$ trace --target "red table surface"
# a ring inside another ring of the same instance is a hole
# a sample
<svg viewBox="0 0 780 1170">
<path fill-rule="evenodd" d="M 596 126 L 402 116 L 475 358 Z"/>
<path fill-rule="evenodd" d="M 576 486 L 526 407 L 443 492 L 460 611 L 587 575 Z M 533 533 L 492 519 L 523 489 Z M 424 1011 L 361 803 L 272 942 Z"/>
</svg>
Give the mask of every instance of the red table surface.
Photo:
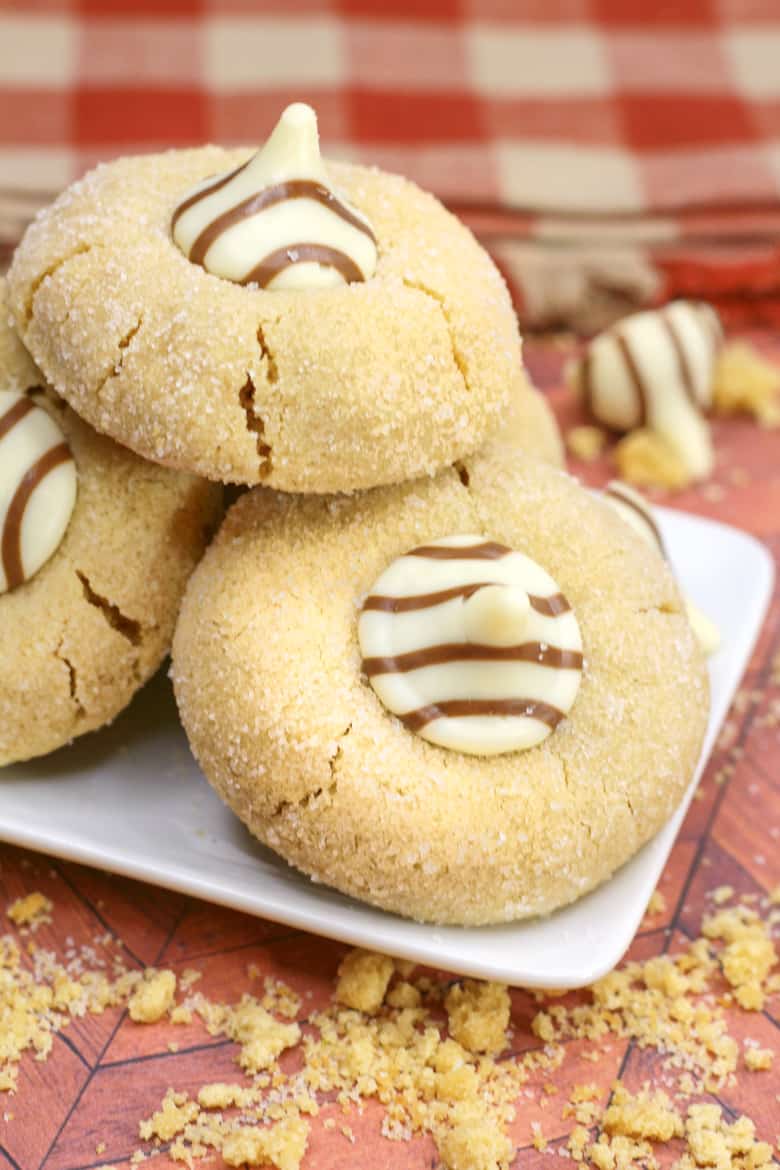
<svg viewBox="0 0 780 1170">
<path fill-rule="evenodd" d="M 194 1092 L 205 1081 L 238 1079 L 233 1043 L 210 1037 L 199 1021 L 187 1026 L 133 1024 L 121 1009 L 73 1023 L 57 1037 L 47 1062 L 23 1058 L 17 1094 L 0 1099 L 0 1167 L 4 1170 L 77 1170 L 107 1164 L 124 1167 L 138 1143 L 137 1122 L 153 1112 L 168 1087 Z M 0 906 L 31 890 L 40 890 L 56 903 L 52 923 L 39 928 L 34 941 L 63 955 L 67 945 L 89 944 L 106 930 L 122 939 L 128 964 L 167 966 L 180 973 L 191 966 L 203 973 L 198 988 L 214 1001 L 233 1002 L 249 989 L 248 964 L 282 979 L 318 1007 L 332 995 L 336 968 L 345 948 L 336 943 L 135 882 L 3 845 L 0 849 Z M 780 729 L 764 718 L 780 701 L 780 591 L 776 594 L 742 687 L 746 696 L 730 715 L 660 882 L 667 909 L 646 917 L 629 953 L 642 958 L 678 949 L 697 935 L 703 913 L 713 907 L 707 891 L 726 883 L 738 894 L 765 895 L 780 883 Z M 762 431 L 746 419 L 716 422 L 718 491 L 696 487 L 669 500 L 673 505 L 745 528 L 767 544 L 776 560 L 780 552 L 780 431 Z M 549 1166 L 550 1154 L 533 1149 L 531 1123 L 540 1120 L 547 1138 L 563 1138 L 575 1125 L 544 1099 L 540 1082 L 551 1080 L 567 1087 L 579 1080 L 608 1086 L 619 1072 L 627 1084 L 662 1084 L 662 1064 L 657 1054 L 615 1037 L 610 1060 L 595 1065 L 584 1060 L 582 1041 L 570 1041 L 561 1068 L 529 1082 L 533 1092 L 518 1104 L 516 1168 Z M 353 1144 L 315 1118 L 304 1169 L 427 1170 L 438 1163 L 431 1139 L 393 1143 L 380 1136 L 381 1108 L 373 1103 L 346 1118 L 357 1139 Z M 780 1126 L 778 1058 L 773 1072 L 755 1075 L 741 1067 L 734 1084 L 718 1097 L 727 1110 L 750 1113 L 761 1138 L 775 1144 Z M 528 363 L 538 382 L 547 388 L 562 421 L 573 421 L 576 413 L 559 383 L 566 346 L 536 343 L 527 348 Z M 728 1009 L 730 1033 L 779 1051 L 780 1002 L 777 996 L 759 1013 Z M 513 991 L 514 1048 L 521 1051 L 541 1044 L 529 1027 L 538 1006 L 528 992 Z M 590 482 L 601 483 L 609 472 L 604 461 L 587 468 L 575 467 Z M 172 1166 L 163 1152 L 151 1164 L 158 1170 Z M 723 780 L 722 769 L 730 760 L 735 767 Z"/>
</svg>

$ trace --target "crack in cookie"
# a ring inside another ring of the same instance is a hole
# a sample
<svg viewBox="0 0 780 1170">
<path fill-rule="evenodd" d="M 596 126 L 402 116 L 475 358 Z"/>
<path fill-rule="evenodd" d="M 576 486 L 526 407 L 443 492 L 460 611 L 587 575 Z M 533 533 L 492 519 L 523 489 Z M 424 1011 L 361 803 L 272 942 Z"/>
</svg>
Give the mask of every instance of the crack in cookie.
<svg viewBox="0 0 780 1170">
<path fill-rule="evenodd" d="M 80 570 L 76 570 L 76 575 L 81 582 L 85 597 L 88 603 L 101 611 L 107 623 L 129 642 L 134 646 L 138 646 L 142 639 L 142 627 L 140 622 L 130 618 L 123 614 L 119 607 L 98 593 L 93 589 L 88 577 Z"/>
</svg>

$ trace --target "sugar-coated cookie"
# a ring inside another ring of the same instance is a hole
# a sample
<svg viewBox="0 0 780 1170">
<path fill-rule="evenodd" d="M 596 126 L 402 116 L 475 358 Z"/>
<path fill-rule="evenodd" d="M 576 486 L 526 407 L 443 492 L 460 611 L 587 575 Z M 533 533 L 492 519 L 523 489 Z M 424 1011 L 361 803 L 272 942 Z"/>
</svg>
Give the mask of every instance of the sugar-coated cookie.
<svg viewBox="0 0 780 1170">
<path fill-rule="evenodd" d="M 283 247 L 269 253 L 273 243 L 249 241 L 253 262 L 245 273 L 212 261 L 230 234 L 246 230 L 234 206 L 225 211 L 217 200 L 236 183 L 232 198 L 258 210 L 242 184 L 253 168 L 248 151 L 211 147 L 117 160 L 99 167 L 67 191 L 28 228 L 9 273 L 12 307 L 21 337 L 53 386 L 91 424 L 150 460 L 227 482 L 267 485 L 294 492 L 347 491 L 429 474 L 476 449 L 501 425 L 520 363 L 520 341 L 508 292 L 495 266 L 467 229 L 433 197 L 401 177 L 353 165 L 324 165 L 318 178 L 264 189 L 273 203 L 250 221 L 274 224 L 294 206 L 331 219 L 311 224 L 311 232 L 351 232 L 353 239 L 339 240 L 347 281 L 320 287 L 279 286 L 296 267 L 279 268 L 280 259 L 328 256 L 324 244 L 289 244 L 299 225 L 283 223 Z M 336 267 L 308 260 L 301 269 L 338 274 Z M 207 220 L 197 217 L 216 200 Z M 298 234 L 306 241 L 307 220 Z"/>
<path fill-rule="evenodd" d="M 513 382 L 509 409 L 498 432 L 500 443 L 515 446 L 525 453 L 557 467 L 565 467 L 565 448 L 556 418 L 544 395 L 533 386 L 525 371 L 521 369 Z"/>
<path fill-rule="evenodd" d="M 565 474 L 506 446 L 495 446 L 431 478 L 340 498 L 300 497 L 258 488 L 238 499 L 188 586 L 174 640 L 173 676 L 180 713 L 194 753 L 214 787 L 257 837 L 310 876 L 391 911 L 426 921 L 471 924 L 507 921 L 550 911 L 595 887 L 633 854 L 668 818 L 692 777 L 709 711 L 706 669 L 673 578 L 663 560 L 624 521 Z M 421 732 L 436 721 L 496 718 L 496 696 L 512 715 L 548 723 L 544 735 L 525 751 L 491 741 L 491 756 L 431 743 Z M 406 671 L 424 690 L 444 659 L 470 662 L 475 656 L 500 663 L 495 673 L 438 675 L 422 700 L 373 689 L 377 674 Z M 496 619 L 526 620 L 525 589 L 536 624 L 520 646 L 508 646 Z M 390 632 L 392 650 L 358 630 L 370 612 L 400 617 Z M 398 570 L 399 559 L 427 561 L 425 595 Z M 568 670 L 571 686 L 544 692 L 547 669 Z M 494 605 L 495 581 L 511 584 L 510 604 Z M 539 637 L 541 615 L 551 636 Z"/>
<path fill-rule="evenodd" d="M 92 430 L 43 384 L 43 378 L 8 325 L 4 283 L 0 281 L 0 732 L 0 765 L 43 754 L 115 718 L 168 652 L 182 591 L 218 517 L 220 489 L 197 478 L 151 465 Z"/>
</svg>

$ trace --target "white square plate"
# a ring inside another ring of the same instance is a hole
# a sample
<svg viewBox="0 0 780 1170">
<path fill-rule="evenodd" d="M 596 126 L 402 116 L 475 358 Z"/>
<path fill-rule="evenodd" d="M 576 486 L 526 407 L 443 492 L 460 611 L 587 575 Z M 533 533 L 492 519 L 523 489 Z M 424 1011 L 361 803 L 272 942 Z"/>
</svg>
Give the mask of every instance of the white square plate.
<svg viewBox="0 0 780 1170">
<path fill-rule="evenodd" d="M 660 508 L 657 517 L 683 589 L 715 620 L 722 634 L 722 649 L 711 659 L 712 709 L 701 761 L 683 803 L 665 827 L 607 883 L 572 905 L 544 919 L 497 927 L 461 928 L 423 926 L 360 903 L 307 879 L 256 842 L 215 796 L 192 759 L 164 675 L 152 682 L 113 726 L 42 759 L 5 768 L 0 775 L 0 839 L 97 866 L 287 924 L 452 971 L 529 987 L 576 987 L 592 982 L 618 963 L 632 939 L 663 868 L 699 778 L 748 661 L 772 594 L 773 564 L 763 545 L 735 528 Z"/>
</svg>

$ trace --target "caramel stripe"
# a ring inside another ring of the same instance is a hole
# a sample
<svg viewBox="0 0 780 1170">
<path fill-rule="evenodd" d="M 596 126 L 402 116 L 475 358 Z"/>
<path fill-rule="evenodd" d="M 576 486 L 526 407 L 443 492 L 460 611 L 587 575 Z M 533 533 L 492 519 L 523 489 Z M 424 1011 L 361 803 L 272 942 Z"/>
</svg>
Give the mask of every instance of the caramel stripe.
<svg viewBox="0 0 780 1170">
<path fill-rule="evenodd" d="M 2 537 L 2 561 L 8 589 L 13 589 L 25 580 L 21 556 L 21 531 L 25 511 L 30 498 L 35 489 L 51 470 L 72 458 L 68 444 L 64 442 L 51 448 L 30 467 L 20 482 L 7 510 Z"/>
<path fill-rule="evenodd" d="M 581 382 L 582 402 L 585 412 L 591 417 L 596 417 L 594 411 L 593 376 L 593 357 L 592 353 L 589 349 L 582 360 L 581 367 Z"/>
<path fill-rule="evenodd" d="M 226 231 L 240 221 L 256 215 L 268 208 L 282 202 L 300 198 L 309 198 L 318 202 L 375 242 L 375 237 L 372 229 L 339 200 L 330 190 L 319 183 L 309 180 L 292 180 L 274 185 L 254 194 L 219 216 L 200 233 L 190 249 L 189 258 L 193 263 L 203 265 L 206 254 L 213 243 Z"/>
<path fill-rule="evenodd" d="M 686 351 L 676 325 L 667 312 L 663 312 L 660 317 L 675 354 L 682 383 L 687 397 L 695 408 L 699 410 L 699 404 L 696 395 L 692 372 Z"/>
<path fill-rule="evenodd" d="M 362 610 L 368 610 L 392 613 L 403 613 L 433 607 L 456 598 L 468 599 L 472 594 L 490 582 L 480 582 L 473 584 L 458 586 L 436 592 L 399 597 L 383 595 L 371 595 L 367 596 L 362 606 Z"/>
<path fill-rule="evenodd" d="M 363 659 L 362 668 L 367 677 L 391 673 L 404 673 L 425 667 L 456 662 L 479 661 L 504 662 L 526 662 L 561 669 L 582 670 L 583 658 L 581 652 L 568 650 L 536 642 L 530 642 L 513 646 L 501 647 L 468 643 L 450 643 L 437 645 L 389 657 L 372 657 Z"/>
<path fill-rule="evenodd" d="M 544 597 L 544 596 L 529 595 L 529 600 L 532 608 L 543 615 L 554 617 L 566 612 L 569 612 L 571 608 L 570 604 L 566 598 L 561 592 Z"/>
<path fill-rule="evenodd" d="M 659 550 L 666 559 L 667 555 L 663 539 L 659 528 L 653 516 L 640 507 L 634 500 L 612 487 L 608 487 L 604 490 L 605 494 L 617 500 L 633 510 L 642 520 L 650 530 L 658 546 Z"/>
<path fill-rule="evenodd" d="M 512 699 L 448 700 L 422 707 L 399 716 L 402 723 L 411 731 L 417 732 L 435 719 L 478 716 L 515 717 L 535 718 L 554 730 L 565 716 L 561 710 L 540 700 L 522 699 Z"/>
<path fill-rule="evenodd" d="M 487 541 L 482 543 L 457 547 L 440 545 L 426 546 L 420 546 L 404 555 L 419 557 L 437 560 L 493 560 L 500 559 L 510 554 L 512 550 L 496 542 Z"/>
<path fill-rule="evenodd" d="M 0 440 L 23 418 L 34 408 L 34 404 L 29 398 L 25 398 L 18 401 L 3 414 L 0 418 Z"/>
<path fill-rule="evenodd" d="M 385 595 L 368 595 L 362 606 L 363 610 L 397 613 L 409 612 L 433 607 L 456 598 L 468 599 L 478 590 L 495 582 L 479 582 L 424 594 L 396 597 Z M 569 611 L 571 607 L 563 594 L 557 593 L 547 597 L 529 595 L 529 600 L 532 607 L 542 615 L 554 617 Z"/>
<path fill-rule="evenodd" d="M 334 268 L 340 272 L 346 283 L 362 282 L 365 278 L 359 267 L 344 253 L 339 250 L 318 244 L 300 243 L 287 246 L 267 255 L 261 262 L 246 275 L 240 283 L 244 285 L 255 283 L 264 288 L 281 272 L 295 263 L 304 262 L 314 262 Z M 296 259 L 291 258 L 292 253 L 296 253 Z"/>
<path fill-rule="evenodd" d="M 646 426 L 648 415 L 648 396 L 644 382 L 633 352 L 626 338 L 622 334 L 616 333 L 615 339 L 629 373 L 635 392 L 639 415 L 638 427 Z"/>
<path fill-rule="evenodd" d="M 173 214 L 171 221 L 172 232 L 178 220 L 182 214 L 201 201 L 221 189 L 246 168 L 251 160 L 251 158 L 209 186 L 193 194 L 178 205 Z"/>
</svg>

